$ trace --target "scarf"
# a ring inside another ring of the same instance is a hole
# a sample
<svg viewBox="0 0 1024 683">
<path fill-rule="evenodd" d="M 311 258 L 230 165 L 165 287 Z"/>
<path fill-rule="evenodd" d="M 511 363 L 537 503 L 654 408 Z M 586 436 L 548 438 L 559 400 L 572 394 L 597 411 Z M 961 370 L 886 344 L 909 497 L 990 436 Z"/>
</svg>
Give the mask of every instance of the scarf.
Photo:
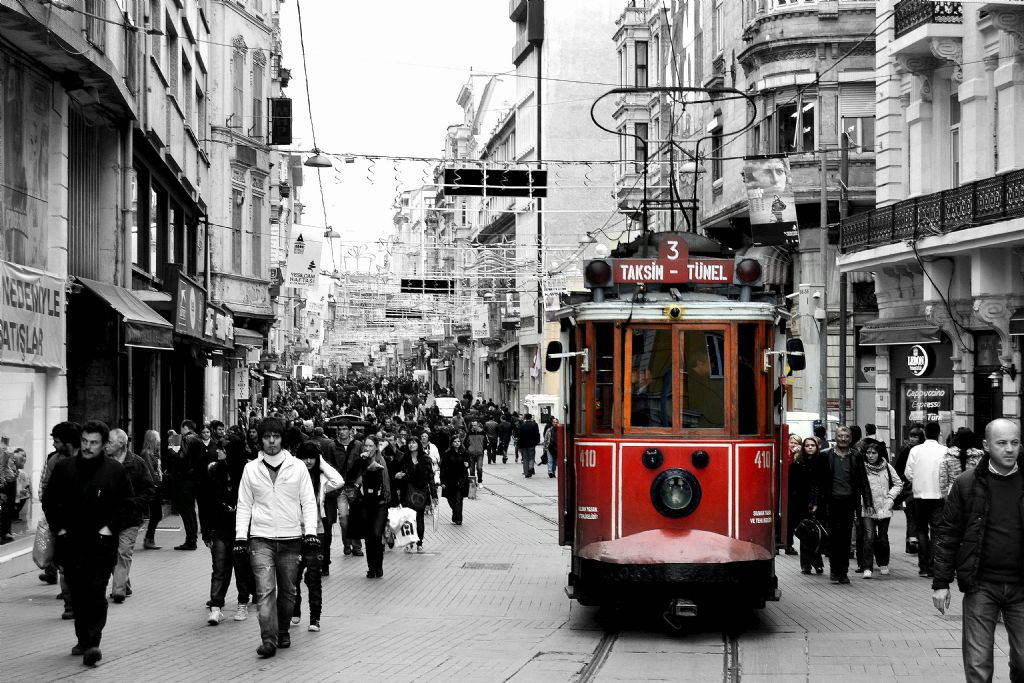
<svg viewBox="0 0 1024 683">
<path fill-rule="evenodd" d="M 875 472 L 876 473 L 885 470 L 888 464 L 884 458 L 879 458 L 877 464 L 873 465 L 865 460 L 864 464 L 866 469 L 871 472 Z"/>
</svg>

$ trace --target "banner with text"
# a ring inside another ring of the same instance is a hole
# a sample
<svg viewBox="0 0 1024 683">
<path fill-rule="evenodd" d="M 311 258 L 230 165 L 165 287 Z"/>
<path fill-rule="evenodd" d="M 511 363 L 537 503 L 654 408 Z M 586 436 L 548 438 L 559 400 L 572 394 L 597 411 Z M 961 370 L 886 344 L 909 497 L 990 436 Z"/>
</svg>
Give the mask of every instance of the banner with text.
<svg viewBox="0 0 1024 683">
<path fill-rule="evenodd" d="M 798 243 L 797 218 L 791 171 L 788 158 L 784 156 L 744 158 L 743 174 L 749 205 L 749 218 L 754 245 L 781 245 Z"/>
<path fill-rule="evenodd" d="M 7 363 L 49 368 L 65 368 L 65 319 L 64 280 L 52 275 L 4 261 L 0 261 L 0 364 Z"/>
<path fill-rule="evenodd" d="M 321 255 L 323 244 L 323 228 L 297 225 L 292 226 L 288 247 L 286 286 L 302 289 L 312 289 L 316 287 L 320 266 Z"/>
</svg>

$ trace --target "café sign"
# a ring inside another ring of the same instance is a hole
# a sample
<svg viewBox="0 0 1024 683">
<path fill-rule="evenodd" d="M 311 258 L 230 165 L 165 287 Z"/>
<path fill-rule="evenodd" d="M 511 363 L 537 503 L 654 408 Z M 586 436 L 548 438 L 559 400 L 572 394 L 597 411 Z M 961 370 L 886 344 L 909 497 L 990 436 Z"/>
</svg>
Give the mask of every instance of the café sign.
<svg viewBox="0 0 1024 683">
<path fill-rule="evenodd" d="M 913 376 L 918 377 L 926 376 L 934 365 L 933 353 L 927 346 L 921 345 L 913 345 L 910 349 L 906 361 L 908 369 Z"/>
</svg>

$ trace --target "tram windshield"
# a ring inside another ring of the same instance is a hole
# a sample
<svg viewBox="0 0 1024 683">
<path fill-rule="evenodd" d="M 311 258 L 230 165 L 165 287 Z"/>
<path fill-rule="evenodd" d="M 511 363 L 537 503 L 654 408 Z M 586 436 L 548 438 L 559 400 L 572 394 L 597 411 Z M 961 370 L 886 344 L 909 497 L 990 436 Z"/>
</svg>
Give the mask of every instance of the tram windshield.
<svg viewBox="0 0 1024 683">
<path fill-rule="evenodd" d="M 638 427 L 672 427 L 673 411 L 673 368 L 672 329 L 653 329 L 633 328 L 632 332 L 631 393 L 631 425 Z"/>
<path fill-rule="evenodd" d="M 725 362 L 725 330 L 694 330 L 683 333 L 682 359 L 683 363 L 683 386 L 682 424 L 683 428 L 720 429 L 725 427 L 725 391 L 726 385 Z"/>
</svg>

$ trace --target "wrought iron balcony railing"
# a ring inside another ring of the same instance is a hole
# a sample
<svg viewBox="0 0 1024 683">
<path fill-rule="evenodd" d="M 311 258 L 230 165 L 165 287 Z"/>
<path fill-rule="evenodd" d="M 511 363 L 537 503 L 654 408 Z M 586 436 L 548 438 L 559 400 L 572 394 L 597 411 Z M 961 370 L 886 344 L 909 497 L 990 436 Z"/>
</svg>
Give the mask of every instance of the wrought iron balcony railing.
<svg viewBox="0 0 1024 683">
<path fill-rule="evenodd" d="M 963 20 L 962 2 L 949 1 L 916 0 L 901 0 L 895 4 L 894 25 L 896 39 L 919 27 L 930 23 L 943 24 L 961 24 Z"/>
<path fill-rule="evenodd" d="M 1016 217 L 1024 216 L 1024 170 L 1016 170 L 1004 174 L 981 180 L 948 190 L 910 199 L 850 217 L 842 222 L 840 248 L 843 253 L 958 231 L 966 228 Z"/>
</svg>

